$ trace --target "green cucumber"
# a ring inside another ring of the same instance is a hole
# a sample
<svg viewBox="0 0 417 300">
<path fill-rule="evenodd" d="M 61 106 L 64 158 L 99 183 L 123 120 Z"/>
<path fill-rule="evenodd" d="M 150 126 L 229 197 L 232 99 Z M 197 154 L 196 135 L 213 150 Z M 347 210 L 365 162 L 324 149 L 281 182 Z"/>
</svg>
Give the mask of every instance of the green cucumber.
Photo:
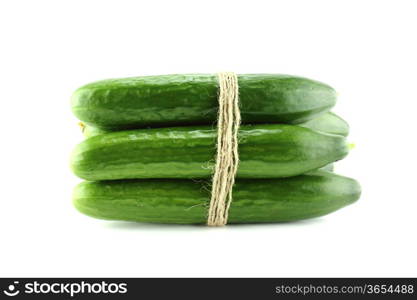
<svg viewBox="0 0 417 300">
<path fill-rule="evenodd" d="M 185 127 L 133 130 L 115 132 L 92 137 L 85 140 L 77 146 L 73 153 L 71 165 L 75 174 L 80 177 L 87 180 L 102 180 L 148 178 L 207 178 L 211 177 L 215 153 L 216 130 L 212 127 L 206 126 Z M 343 136 L 328 134 L 293 125 L 275 124 L 243 125 L 239 131 L 239 148 L 240 162 L 237 174 L 237 178 L 274 178 L 294 176 L 316 169 L 343 158 L 348 154 L 348 146 Z"/>
<path fill-rule="evenodd" d="M 331 164 L 325 165 L 325 166 L 318 169 L 318 170 L 332 172 L 334 171 L 334 165 L 332 162 Z"/>
<path fill-rule="evenodd" d="M 88 84 L 76 90 L 72 97 L 72 111 L 81 121 L 99 128 L 125 129 L 152 126 L 205 125 L 210 125 L 214 123 L 217 117 L 218 104 L 217 100 L 218 90 L 217 76 L 208 74 L 189 74 L 187 75 L 171 75 L 151 76 L 104 80 Z M 304 78 L 286 75 L 268 74 L 250 74 L 248 75 L 238 75 L 241 113 L 243 123 L 284 123 L 293 124 L 305 122 L 329 110 L 336 103 L 336 92 L 329 86 L 319 82 Z"/>
<path fill-rule="evenodd" d="M 332 112 L 328 112 L 318 117 L 304 123 L 303 123 L 297 125 L 314 130 L 323 132 L 328 133 L 340 135 L 347 136 L 349 132 L 349 127 L 346 121 Z M 90 137 L 111 132 L 117 131 L 118 130 L 106 129 L 99 128 L 89 125 L 82 125 L 82 131 L 85 137 Z"/>
<path fill-rule="evenodd" d="M 104 129 L 98 128 L 94 126 L 90 125 L 87 125 L 83 124 L 82 128 L 82 132 L 86 138 L 88 138 L 94 136 L 108 133 L 113 132 L 118 130 Z"/>
<path fill-rule="evenodd" d="M 306 122 L 298 125 L 307 128 L 309 128 L 316 131 L 320 131 L 326 133 L 341 135 L 346 137 L 349 133 L 349 126 L 347 122 L 343 119 L 337 115 L 331 112 L 327 113 Z"/>
<path fill-rule="evenodd" d="M 209 182 L 205 180 L 200 181 L 173 179 L 165 179 L 151 180 L 128 180 L 93 182 L 83 182 L 75 188 L 73 199 L 75 207 L 84 214 L 101 219 L 146 222 L 194 224 L 205 223 L 207 216 L 207 207 L 210 197 Z M 356 201 L 360 195 L 360 186 L 355 180 L 323 171 L 318 171 L 294 177 L 279 179 L 259 179 L 255 180 L 239 179 L 233 188 L 233 199 L 229 212 L 229 223 L 250 223 L 291 221 L 316 217 L 328 214 Z"/>
</svg>

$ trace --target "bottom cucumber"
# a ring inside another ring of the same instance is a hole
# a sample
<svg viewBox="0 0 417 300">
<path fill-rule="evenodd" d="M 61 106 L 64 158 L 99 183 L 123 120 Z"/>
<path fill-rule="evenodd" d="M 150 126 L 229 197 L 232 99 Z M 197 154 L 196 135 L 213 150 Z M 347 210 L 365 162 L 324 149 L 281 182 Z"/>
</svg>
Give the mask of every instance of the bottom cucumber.
<svg viewBox="0 0 417 300">
<path fill-rule="evenodd" d="M 155 180 L 128 180 L 93 182 L 83 182 L 76 187 L 74 193 L 74 205 L 81 212 L 90 216 L 102 219 L 165 223 L 191 224 L 206 223 L 208 202 L 210 198 L 210 192 L 209 181 L 204 180 L 198 181 L 173 179 Z M 238 179 L 233 189 L 233 200 L 229 212 L 229 223 L 250 223 L 291 221 L 321 216 L 330 213 L 356 201 L 361 193 L 359 184 L 353 179 L 341 176 L 325 171 L 316 171 L 299 176 L 279 179 Z"/>
</svg>

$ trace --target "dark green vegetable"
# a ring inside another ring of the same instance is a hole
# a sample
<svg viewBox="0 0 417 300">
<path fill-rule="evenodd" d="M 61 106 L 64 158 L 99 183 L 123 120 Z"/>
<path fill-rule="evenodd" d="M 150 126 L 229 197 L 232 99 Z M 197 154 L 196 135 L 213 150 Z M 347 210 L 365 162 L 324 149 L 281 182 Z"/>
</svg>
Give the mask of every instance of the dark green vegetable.
<svg viewBox="0 0 417 300">
<path fill-rule="evenodd" d="M 72 157 L 72 167 L 76 175 L 87 180 L 105 180 L 139 178 L 209 178 L 212 173 L 212 168 L 215 155 L 215 148 L 216 130 L 207 126 L 187 127 L 133 130 L 116 132 L 100 135 L 87 139 L 77 146 Z M 328 134 L 293 125 L 274 124 L 268 125 L 241 126 L 239 133 L 239 147 L 240 161 L 237 178 L 273 178 L 295 176 L 324 166 L 345 157 L 348 152 L 348 147 L 344 136 Z"/>
<path fill-rule="evenodd" d="M 75 115 L 86 124 L 101 128 L 114 129 L 124 129 L 151 126 L 171 126 L 204 124 L 209 125 L 214 124 L 217 116 L 218 105 L 217 100 L 218 84 L 216 75 L 200 74 L 168 75 L 105 80 L 88 84 L 78 89 L 72 97 L 72 109 Z M 326 84 L 304 78 L 286 75 L 268 74 L 251 74 L 249 75 L 238 75 L 239 85 L 240 104 L 243 123 L 288 123 L 292 124 L 305 122 L 329 110 L 336 103 L 336 92 Z"/>
<path fill-rule="evenodd" d="M 74 205 L 81 212 L 90 216 L 103 219 L 145 222 L 193 224 L 206 222 L 209 197 L 209 182 L 204 181 L 158 179 L 160 180 L 128 180 L 97 182 L 83 182 L 76 187 L 74 194 Z M 250 223 L 291 221 L 321 216 L 330 213 L 356 201 L 360 195 L 360 186 L 355 180 L 323 171 L 317 171 L 311 173 L 294 177 L 279 179 L 237 180 L 233 190 L 233 200 L 229 213 L 229 223 Z"/>
</svg>

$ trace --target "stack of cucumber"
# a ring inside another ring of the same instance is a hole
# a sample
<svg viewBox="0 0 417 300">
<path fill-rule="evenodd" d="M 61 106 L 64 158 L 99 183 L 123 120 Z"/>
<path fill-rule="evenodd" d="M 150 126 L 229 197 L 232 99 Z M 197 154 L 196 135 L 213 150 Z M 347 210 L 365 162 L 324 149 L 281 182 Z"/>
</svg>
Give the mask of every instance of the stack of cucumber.
<svg viewBox="0 0 417 300">
<path fill-rule="evenodd" d="M 81 120 L 86 139 L 75 148 L 71 161 L 72 168 L 75 174 L 86 181 L 79 184 L 74 190 L 74 204 L 79 211 L 90 216 L 104 219 L 148 222 L 193 224 L 206 222 L 216 148 L 216 121 L 218 105 L 218 81 L 216 75 L 193 74 L 152 76 L 107 80 L 87 84 L 74 92 L 72 99 L 72 112 Z M 349 128 L 345 121 L 330 111 L 336 101 L 336 93 L 331 87 L 319 82 L 294 76 L 270 74 L 254 74 L 250 75 L 238 75 L 240 107 L 242 122 L 239 132 L 239 153 L 240 161 L 230 209 L 228 223 L 283 222 L 322 216 L 356 201 L 360 195 L 360 187 L 356 180 L 332 173 L 333 163 L 344 158 L 348 154 L 349 148 L 346 138 Z"/>
</svg>

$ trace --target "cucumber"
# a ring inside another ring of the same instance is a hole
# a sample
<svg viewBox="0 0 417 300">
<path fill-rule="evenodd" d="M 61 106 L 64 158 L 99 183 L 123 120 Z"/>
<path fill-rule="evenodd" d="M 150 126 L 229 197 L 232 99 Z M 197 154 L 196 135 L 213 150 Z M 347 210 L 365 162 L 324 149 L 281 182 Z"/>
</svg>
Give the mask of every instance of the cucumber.
<svg viewBox="0 0 417 300">
<path fill-rule="evenodd" d="M 318 169 L 319 170 L 331 172 L 335 171 L 334 170 L 334 165 L 332 162 L 331 164 L 325 165 L 325 166 Z"/>
<path fill-rule="evenodd" d="M 72 97 L 72 111 L 81 121 L 99 128 L 124 129 L 152 126 L 205 125 L 211 125 L 216 121 L 218 106 L 217 98 L 218 90 L 218 84 L 216 75 L 210 74 L 190 74 L 188 75 L 171 75 L 151 76 L 104 80 L 88 84 L 76 90 Z M 336 103 L 336 92 L 329 86 L 319 82 L 304 78 L 286 75 L 268 74 L 251 74 L 249 75 L 238 75 L 241 113 L 243 123 L 284 123 L 293 124 L 305 122 L 329 110 Z"/>
<path fill-rule="evenodd" d="M 316 131 L 320 131 L 326 133 L 341 135 L 346 137 L 349 133 L 349 126 L 347 122 L 337 115 L 331 112 L 327 113 L 299 125 L 300 126 L 311 129 Z"/>
<path fill-rule="evenodd" d="M 118 130 L 104 129 L 98 128 L 91 125 L 87 125 L 83 124 L 82 128 L 82 132 L 86 138 L 88 138 L 94 136 L 108 133 L 113 132 Z"/>
<path fill-rule="evenodd" d="M 78 145 L 73 152 L 71 164 L 75 174 L 86 180 L 102 180 L 148 178 L 207 178 L 211 177 L 215 154 L 216 129 L 207 126 L 186 127 L 132 130 L 115 132 L 88 138 Z M 294 176 L 316 169 L 343 158 L 348 154 L 348 146 L 343 136 L 328 134 L 293 125 L 275 124 L 264 124 L 262 125 L 242 125 L 239 131 L 239 146 L 240 162 L 237 174 L 237 178 L 274 178 Z"/>
<path fill-rule="evenodd" d="M 328 112 L 318 117 L 304 123 L 298 124 L 300 126 L 314 130 L 334 134 L 346 136 L 349 134 L 349 127 L 346 121 L 332 112 Z M 82 124 L 82 131 L 85 137 L 90 137 L 111 132 L 117 131 L 118 130 L 106 129 L 98 128 L 90 125 L 86 125 Z"/>
<path fill-rule="evenodd" d="M 209 181 L 200 181 L 173 179 L 165 179 L 147 180 L 127 180 L 96 182 L 83 182 L 75 188 L 73 202 L 76 208 L 84 214 L 101 219 L 146 222 L 191 224 L 206 223 L 209 195 Z M 229 223 L 250 223 L 291 221 L 316 217 L 328 214 L 356 201 L 360 195 L 360 186 L 355 180 L 323 171 L 316 171 L 307 174 L 289 178 L 277 179 L 259 179 L 255 180 L 239 179 L 233 188 L 233 200 L 229 212 Z"/>
<path fill-rule="evenodd" d="M 309 124 L 304 123 L 299 125 L 300 126 L 324 132 L 328 132 L 345 136 L 349 135 L 348 134 L 348 127 L 337 125 L 339 124 L 327 123 L 321 121 L 319 122 L 308 122 Z M 102 134 L 110 133 L 115 131 L 102 129 L 88 125 L 89 126 L 81 125 L 82 131 L 86 138 Z M 318 169 L 331 172 L 334 171 L 334 164 L 332 163 Z M 345 122 L 344 120 L 334 114 L 333 115 L 337 118 L 333 118 L 333 116 L 329 116 L 329 119 L 335 121 L 339 120 Z M 318 118 L 323 119 L 327 118 L 327 114 L 328 115 L 332 113 L 326 113 L 326 114 Z M 331 125 L 330 128 L 327 128 L 327 125 Z M 331 126 L 334 126 L 333 129 Z M 311 120 L 313 121 L 317 119 Z"/>
</svg>

